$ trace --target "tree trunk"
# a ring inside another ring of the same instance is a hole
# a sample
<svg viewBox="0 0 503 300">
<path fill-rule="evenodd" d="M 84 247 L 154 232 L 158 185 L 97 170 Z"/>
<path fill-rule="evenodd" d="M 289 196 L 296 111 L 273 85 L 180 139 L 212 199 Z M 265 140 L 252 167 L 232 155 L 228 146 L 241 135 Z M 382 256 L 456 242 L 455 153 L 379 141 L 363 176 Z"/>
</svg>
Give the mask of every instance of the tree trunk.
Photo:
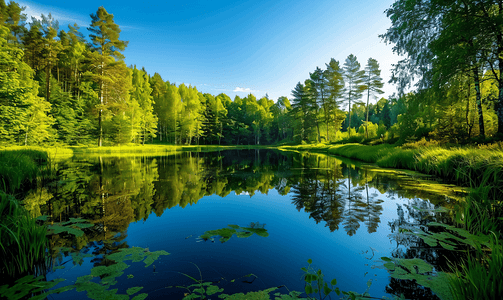
<svg viewBox="0 0 503 300">
<path fill-rule="evenodd" d="M 368 125 L 369 109 L 369 103 L 370 91 L 370 87 L 367 88 L 368 93 L 366 109 L 366 118 L 365 129 L 366 139 L 368 139 Z"/>
<path fill-rule="evenodd" d="M 98 123 L 99 127 L 99 139 L 98 146 L 101 147 L 102 145 L 103 136 L 102 121 L 102 107 L 104 103 L 103 97 L 104 89 L 104 85 L 102 77 L 100 80 L 100 103 L 101 105 L 99 113 L 99 119 Z M 101 64 L 101 68 L 100 73 L 101 73 L 101 77 L 103 76 L 103 72 L 104 64 L 102 60 Z"/>
<path fill-rule="evenodd" d="M 476 65 L 473 69 L 476 94 L 476 101 L 478 110 L 479 120 L 479 125 L 480 135 L 485 138 L 485 131 L 483 118 L 483 114 L 481 101 L 482 99 L 481 97 L 479 72 L 477 67 Z"/>
</svg>

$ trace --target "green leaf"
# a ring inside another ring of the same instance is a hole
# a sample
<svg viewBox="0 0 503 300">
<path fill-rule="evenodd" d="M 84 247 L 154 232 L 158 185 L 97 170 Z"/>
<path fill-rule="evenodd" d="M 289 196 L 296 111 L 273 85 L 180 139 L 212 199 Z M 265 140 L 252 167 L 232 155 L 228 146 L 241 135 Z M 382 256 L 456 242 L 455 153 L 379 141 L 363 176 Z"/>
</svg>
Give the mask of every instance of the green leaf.
<svg viewBox="0 0 503 300">
<path fill-rule="evenodd" d="M 323 288 L 323 293 L 326 295 L 330 294 L 332 291 L 328 286 L 328 285 L 326 282 Z"/>
<path fill-rule="evenodd" d="M 144 288 L 142 287 L 138 286 L 136 287 L 132 287 L 128 289 L 127 289 L 126 293 L 131 296 L 132 295 L 136 293 L 142 289 Z"/>
<path fill-rule="evenodd" d="M 332 278 L 331 285 L 336 285 L 337 284 L 337 280 L 334 278 L 333 280 Z"/>
<path fill-rule="evenodd" d="M 42 215 L 38 217 L 35 219 L 37 220 L 46 222 L 44 221 L 47 221 L 49 216 L 47 215 Z"/>
<path fill-rule="evenodd" d="M 312 259 L 309 259 L 307 260 L 308 264 L 312 264 Z"/>
<path fill-rule="evenodd" d="M 313 293 L 313 289 L 311 285 L 306 285 L 305 288 L 306 295 L 307 293 L 308 295 Z"/>
<path fill-rule="evenodd" d="M 442 247 L 448 250 L 455 250 L 456 247 L 455 247 L 444 242 L 441 241 L 439 242 Z"/>
<path fill-rule="evenodd" d="M 132 300 L 143 300 L 147 298 L 148 294 L 147 293 L 144 293 L 140 294 L 132 298 Z"/>
<path fill-rule="evenodd" d="M 389 262 L 391 261 L 391 259 L 387 257 L 381 257 L 381 260 Z"/>
</svg>

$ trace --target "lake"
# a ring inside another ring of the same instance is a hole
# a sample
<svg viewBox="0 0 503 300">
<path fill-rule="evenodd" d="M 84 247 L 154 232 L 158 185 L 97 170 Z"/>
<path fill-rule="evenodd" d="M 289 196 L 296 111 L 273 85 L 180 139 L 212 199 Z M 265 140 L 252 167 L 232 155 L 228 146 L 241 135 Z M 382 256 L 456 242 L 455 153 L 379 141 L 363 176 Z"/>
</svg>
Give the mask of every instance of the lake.
<svg viewBox="0 0 503 300">
<path fill-rule="evenodd" d="M 410 280 L 392 279 L 381 257 L 406 258 L 421 258 L 438 269 L 446 268 L 444 248 L 427 246 L 419 237 L 400 234 L 400 227 L 413 226 L 427 230 L 426 224 L 431 221 L 449 222 L 450 214 L 436 208 L 453 206 L 462 196 L 459 188 L 430 181 L 426 178 L 324 155 L 270 150 L 230 150 L 218 152 L 179 152 L 159 157 L 119 157 L 79 156 L 57 163 L 55 174 L 57 180 L 26 195 L 24 204 L 35 216 L 46 215 L 55 225 L 84 218 L 93 224 L 79 228 L 86 233 L 81 236 L 61 231 L 50 236 L 52 262 L 46 276 L 48 280 L 65 278 L 57 287 L 73 284 L 78 278 L 92 273 L 92 267 L 115 265 L 107 256 L 120 249 L 140 247 L 147 253 L 163 250 L 171 254 L 161 256 L 146 267 L 146 263 L 127 261 L 128 268 L 118 270 L 111 288 L 123 295 L 129 287 L 142 286 L 141 293 L 148 293 L 148 299 L 182 299 L 188 290 L 183 288 L 195 283 L 189 276 L 211 283 L 228 294 L 261 290 L 272 287 L 281 287 L 275 292 L 304 291 L 303 268 L 308 266 L 307 260 L 312 258 L 312 267 L 321 269 L 327 282 L 336 277 L 338 287 L 345 291 L 365 292 L 370 281 L 369 293 L 374 297 L 404 294 L 406 298 L 432 299 L 432 292 Z M 73 291 L 50 295 L 51 299 L 87 299 L 86 292 Z M 205 232 L 224 228 L 236 234 L 227 239 Z"/>
</svg>

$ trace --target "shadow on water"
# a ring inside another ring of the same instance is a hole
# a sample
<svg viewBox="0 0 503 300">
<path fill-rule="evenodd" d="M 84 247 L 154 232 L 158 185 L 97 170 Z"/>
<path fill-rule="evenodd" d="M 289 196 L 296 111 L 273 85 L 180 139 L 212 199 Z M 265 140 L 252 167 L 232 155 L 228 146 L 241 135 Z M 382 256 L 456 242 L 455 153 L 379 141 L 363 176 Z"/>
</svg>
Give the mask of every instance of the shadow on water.
<svg viewBox="0 0 503 300">
<path fill-rule="evenodd" d="M 380 169 L 329 156 L 314 154 L 288 153 L 269 150 L 241 150 L 215 152 L 182 152 L 167 156 L 155 157 L 75 157 L 60 164 L 57 173 L 57 181 L 26 194 L 23 203 L 33 216 L 48 215 L 51 222 L 61 222 L 78 217 L 88 219 L 94 226 L 85 230 L 85 234 L 79 237 L 62 234 L 51 235 L 50 240 L 53 265 L 63 264 L 68 261 L 69 252 L 75 252 L 92 257 L 90 262 L 95 266 L 114 264 L 104 257 L 122 248 L 129 248 L 127 231 L 131 223 L 162 216 L 170 209 L 196 206 L 208 196 L 214 195 L 225 197 L 232 194 L 253 196 L 258 193 L 266 195 L 274 190 L 278 195 L 290 197 L 291 202 L 299 212 L 303 211 L 318 224 L 324 224 L 330 232 L 343 231 L 352 238 L 361 231 L 371 234 L 376 233 L 379 227 L 389 227 L 389 242 L 397 244 L 391 255 L 396 258 L 421 258 L 439 269 L 445 268 L 445 250 L 429 247 L 419 237 L 400 235 L 400 226 L 415 226 L 427 230 L 426 223 L 431 221 L 448 222 L 450 215 L 445 212 L 432 212 L 433 208 L 440 206 L 453 207 L 463 194 L 457 187 L 443 185 L 401 172 Z M 416 299 L 431 299 L 432 295 L 430 289 L 425 289 L 411 281 L 390 278 L 384 292 Z M 392 220 L 382 219 L 385 208 L 385 201 L 394 201 L 395 197 L 409 199 L 407 203 L 395 204 L 397 218 Z"/>
</svg>

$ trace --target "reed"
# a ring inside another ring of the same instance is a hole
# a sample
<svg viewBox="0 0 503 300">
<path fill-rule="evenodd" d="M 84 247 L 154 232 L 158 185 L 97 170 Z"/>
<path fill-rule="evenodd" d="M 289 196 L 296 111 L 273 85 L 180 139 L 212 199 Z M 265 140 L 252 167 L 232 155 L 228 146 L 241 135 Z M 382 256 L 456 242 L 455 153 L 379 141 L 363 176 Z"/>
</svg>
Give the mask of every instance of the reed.
<svg viewBox="0 0 503 300">
<path fill-rule="evenodd" d="M 32 150 L 14 150 L 12 151 L 0 151 L 0 190 L 3 190 L 8 193 L 14 193 L 15 190 L 19 189 L 24 185 L 28 184 L 34 181 L 39 173 L 40 170 L 39 165 L 47 163 L 48 158 L 47 154 L 43 152 Z"/>
<path fill-rule="evenodd" d="M 32 218 L 29 214 L 19 203 L 14 197 L 5 193 L 0 190 L 0 257 L 3 257 L 0 261 L 0 273 L 2 277 L 12 278 L 16 278 L 33 270 L 36 265 L 45 261 L 45 252 L 47 245 L 47 240 L 46 236 L 47 230 L 46 226 L 42 226 L 38 225 L 36 219 Z"/>
<path fill-rule="evenodd" d="M 488 254 L 484 249 L 478 248 L 475 253 L 471 255 L 458 266 L 454 267 L 453 275 L 449 277 L 449 282 L 452 294 L 454 299 L 501 299 L 503 292 L 503 286 L 500 281 L 503 277 L 503 254 L 502 247 L 496 234 L 492 234 L 491 246 Z"/>
</svg>

